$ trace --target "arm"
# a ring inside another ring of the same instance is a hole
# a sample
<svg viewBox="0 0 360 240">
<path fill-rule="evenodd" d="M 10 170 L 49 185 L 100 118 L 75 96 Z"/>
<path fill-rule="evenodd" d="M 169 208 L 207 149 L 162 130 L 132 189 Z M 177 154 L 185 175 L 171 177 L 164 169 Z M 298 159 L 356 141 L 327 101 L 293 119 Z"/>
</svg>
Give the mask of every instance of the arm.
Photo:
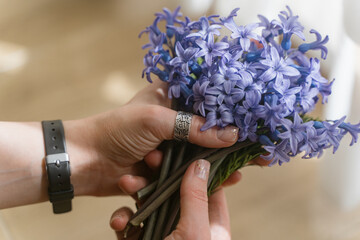
<svg viewBox="0 0 360 240">
<path fill-rule="evenodd" d="M 44 159 L 45 157 L 44 143 L 41 122 L 0 122 L 0 185 L 0 209 L 22 205 L 40 202 L 48 200 L 47 189 L 47 178 Z M 90 171 L 90 163 L 95 162 L 98 155 L 94 149 L 92 141 L 84 141 L 84 139 L 91 139 L 91 127 L 87 126 L 88 131 L 84 131 L 84 123 L 87 120 L 78 121 L 64 121 L 64 125 L 67 148 L 70 158 L 72 175 L 71 180 L 75 190 L 75 195 L 90 195 L 94 193 L 94 190 L 90 184 L 90 174 L 86 174 L 86 171 Z"/>
<path fill-rule="evenodd" d="M 172 139 L 173 135 L 176 112 L 168 108 L 168 100 L 166 94 L 166 87 L 163 83 L 157 82 L 144 89 L 127 104 L 117 109 L 84 119 L 63 122 L 64 126 L 67 149 L 70 158 L 71 174 L 71 181 L 74 186 L 75 196 L 84 195 L 102 196 L 120 194 L 130 194 L 146 185 L 152 168 L 161 162 L 162 154 L 157 148 L 159 144 L 165 140 Z M 43 135 L 40 122 L 22 123 L 0 122 L 0 209 L 45 201 L 47 200 L 47 182 L 44 161 L 45 153 Z M 233 145 L 237 138 L 238 129 L 230 126 L 224 129 L 213 128 L 203 132 L 199 130 L 206 120 L 194 115 L 189 140 L 191 142 L 206 147 L 225 147 Z"/>
</svg>

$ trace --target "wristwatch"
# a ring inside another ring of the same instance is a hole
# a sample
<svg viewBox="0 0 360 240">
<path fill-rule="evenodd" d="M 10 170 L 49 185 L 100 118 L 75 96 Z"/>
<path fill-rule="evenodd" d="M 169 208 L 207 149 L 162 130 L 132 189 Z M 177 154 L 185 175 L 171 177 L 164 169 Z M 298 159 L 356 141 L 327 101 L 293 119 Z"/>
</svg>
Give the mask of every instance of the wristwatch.
<svg viewBox="0 0 360 240">
<path fill-rule="evenodd" d="M 61 120 L 55 120 L 51 121 L 42 121 L 42 125 L 44 137 L 46 157 L 45 156 L 45 161 L 48 183 L 49 183 L 48 190 L 49 199 L 52 204 L 53 208 L 53 212 L 56 214 L 63 213 L 71 211 L 72 207 L 71 201 L 74 196 L 74 190 L 72 185 L 70 181 L 70 174 L 71 176 L 69 157 L 66 151 L 65 137 L 63 125 Z"/>
</svg>

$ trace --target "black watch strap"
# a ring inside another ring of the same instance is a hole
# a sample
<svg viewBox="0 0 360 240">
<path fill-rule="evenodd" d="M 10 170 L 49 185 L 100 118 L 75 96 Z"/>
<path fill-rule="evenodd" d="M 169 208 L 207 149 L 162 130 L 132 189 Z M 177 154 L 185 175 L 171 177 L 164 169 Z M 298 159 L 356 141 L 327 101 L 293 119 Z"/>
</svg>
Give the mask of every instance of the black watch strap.
<svg viewBox="0 0 360 240">
<path fill-rule="evenodd" d="M 49 185 L 48 189 L 49 199 L 53 206 L 53 211 L 55 214 L 68 212 L 71 211 L 72 207 L 71 201 L 74 196 L 74 192 L 73 187 L 70 181 L 70 174 L 71 176 L 69 157 L 66 151 L 65 137 L 63 125 L 61 120 L 54 120 L 52 121 L 42 121 L 42 125 L 44 136 L 45 148 L 46 156 L 45 158 L 46 168 Z"/>
</svg>

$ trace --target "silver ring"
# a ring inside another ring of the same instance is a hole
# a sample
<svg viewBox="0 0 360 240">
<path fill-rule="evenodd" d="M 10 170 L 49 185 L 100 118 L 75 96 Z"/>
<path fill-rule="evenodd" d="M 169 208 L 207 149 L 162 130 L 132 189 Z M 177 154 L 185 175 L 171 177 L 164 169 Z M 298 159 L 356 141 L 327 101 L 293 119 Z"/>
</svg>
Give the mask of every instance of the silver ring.
<svg viewBox="0 0 360 240">
<path fill-rule="evenodd" d="M 185 112 L 179 111 L 177 114 L 175 122 L 174 135 L 174 139 L 180 141 L 186 141 L 189 139 L 189 135 L 191 126 L 192 118 L 193 114 Z"/>
</svg>

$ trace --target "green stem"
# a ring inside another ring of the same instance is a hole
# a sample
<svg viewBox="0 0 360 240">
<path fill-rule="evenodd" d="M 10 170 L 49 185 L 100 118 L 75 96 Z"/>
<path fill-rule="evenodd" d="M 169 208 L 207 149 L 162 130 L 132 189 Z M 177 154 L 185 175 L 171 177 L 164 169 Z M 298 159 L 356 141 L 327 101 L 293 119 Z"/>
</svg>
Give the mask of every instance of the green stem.
<svg viewBox="0 0 360 240">
<path fill-rule="evenodd" d="M 173 151 L 174 146 L 174 142 L 173 141 L 169 141 L 171 142 L 168 142 L 167 151 L 165 152 L 162 164 L 162 166 L 159 178 L 158 180 L 157 189 L 161 186 L 166 179 L 169 173 L 170 168 L 171 164 L 171 159 Z"/>
<path fill-rule="evenodd" d="M 172 210 L 169 215 L 168 220 L 168 221 L 164 230 L 163 235 L 162 237 L 164 238 L 171 233 L 172 228 L 179 212 L 180 208 L 180 198 L 176 194 L 174 195 L 178 197 L 174 199 L 172 207 Z"/>
<path fill-rule="evenodd" d="M 153 240 L 161 240 L 162 235 L 163 231 L 164 223 L 165 222 L 170 204 L 170 199 L 167 199 L 162 205 L 160 208 L 159 214 L 157 220 L 157 224 L 156 222 L 153 238 Z M 171 172 L 172 173 L 178 169 L 181 165 L 183 161 L 185 151 L 186 147 L 186 142 L 184 143 L 179 143 L 180 147 L 179 151 L 175 160 L 172 167 Z"/>
<path fill-rule="evenodd" d="M 155 240 L 161 240 L 161 237 L 163 232 L 165 219 L 167 215 L 169 207 L 170 202 L 168 198 L 161 206 L 159 212 L 156 225 L 155 226 L 154 234 L 152 239 Z"/>
<path fill-rule="evenodd" d="M 209 188 L 212 181 L 215 176 L 216 172 L 222 163 L 226 158 L 228 156 L 225 156 L 221 158 L 216 161 L 211 165 L 208 181 L 208 188 Z"/>
<path fill-rule="evenodd" d="M 234 152 L 228 155 L 226 158 L 218 168 L 209 187 L 209 194 L 224 182 L 232 173 L 245 166 L 252 160 L 256 158 L 265 153 L 265 151 L 258 142 L 254 144 L 239 151 Z"/>
<path fill-rule="evenodd" d="M 156 209 L 170 196 L 179 188 L 183 174 L 191 163 L 200 158 L 196 157 L 187 162 L 165 181 L 163 185 L 153 193 L 143 205 L 133 216 L 128 223 L 134 226 L 139 226 L 141 222 L 142 222 Z M 203 157 L 211 163 L 224 156 L 229 154 L 233 152 L 244 148 L 254 144 L 254 143 L 247 141 L 245 142 L 237 143 L 230 147 L 218 150 L 214 150 L 212 155 L 208 157 Z"/>
<path fill-rule="evenodd" d="M 152 238 L 152 237 L 154 226 L 155 225 L 158 213 L 157 209 L 153 212 L 152 212 L 146 223 L 144 231 L 143 240 L 151 240 Z"/>
<path fill-rule="evenodd" d="M 141 189 L 137 192 L 137 195 L 139 199 L 142 199 L 153 193 L 156 189 L 156 187 L 158 183 L 157 179 L 156 181 Z M 212 149 L 205 149 L 197 154 L 196 155 L 196 156 L 191 159 L 201 159 L 205 158 L 219 149 Z M 171 175 L 172 179 L 176 179 L 173 177 L 172 176 L 173 174 Z M 174 171 L 174 175 L 176 172 L 177 171 Z"/>
<path fill-rule="evenodd" d="M 171 171 L 170 173 L 172 174 L 173 173 L 180 167 L 183 162 L 184 158 L 185 151 L 187 146 L 187 142 L 181 142 L 180 143 L 179 142 L 180 148 L 176 158 L 172 166 Z"/>
<path fill-rule="evenodd" d="M 155 180 L 155 181 L 143 188 L 137 192 L 137 197 L 140 201 L 141 200 L 147 196 L 152 193 L 156 190 L 156 186 L 158 185 L 158 180 Z"/>
<path fill-rule="evenodd" d="M 171 163 L 171 159 L 173 151 L 174 144 L 173 141 L 169 141 L 167 144 L 165 153 L 163 158 L 162 167 L 160 173 L 159 180 L 158 178 L 157 190 L 161 186 L 166 179 L 168 175 Z M 152 240 L 153 231 L 156 223 L 157 222 L 158 210 L 156 209 L 152 214 L 145 227 L 145 231 L 144 233 L 143 240 Z"/>
</svg>

